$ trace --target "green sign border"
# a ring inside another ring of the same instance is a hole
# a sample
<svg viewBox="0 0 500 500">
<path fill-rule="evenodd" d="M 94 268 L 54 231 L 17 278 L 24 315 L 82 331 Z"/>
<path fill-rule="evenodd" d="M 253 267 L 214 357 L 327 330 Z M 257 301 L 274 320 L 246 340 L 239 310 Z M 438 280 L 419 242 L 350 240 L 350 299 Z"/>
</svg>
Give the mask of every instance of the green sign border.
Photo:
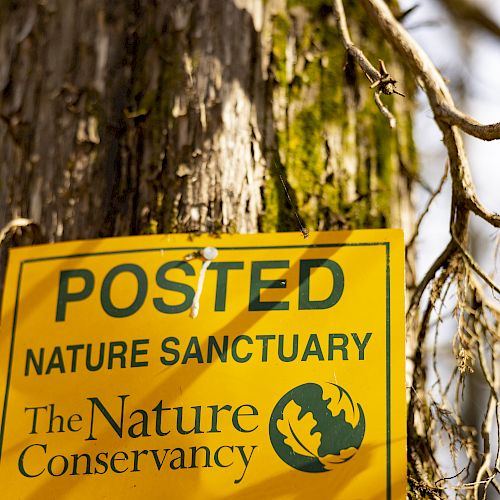
<svg viewBox="0 0 500 500">
<path fill-rule="evenodd" d="M 391 435 L 391 397 L 390 393 L 391 385 L 390 358 L 390 324 L 391 320 L 390 313 L 390 242 L 368 242 L 366 243 L 342 243 L 299 245 L 253 246 L 223 247 L 216 246 L 219 251 L 234 251 L 241 250 L 252 251 L 276 249 L 328 248 L 376 246 L 385 246 L 386 250 L 386 424 L 387 428 L 386 437 L 386 443 L 387 465 L 386 470 L 387 492 L 387 500 L 391 500 L 391 451 L 390 447 Z M 2 457 L 5 426 L 14 350 L 16 329 L 22 274 L 24 265 L 27 264 L 55 260 L 108 255 L 176 251 L 192 251 L 202 250 L 206 246 L 183 246 L 181 247 L 167 247 L 86 253 L 73 254 L 22 260 L 19 268 L 11 340 L 7 378 L 0 431 L 0 465 Z"/>
</svg>

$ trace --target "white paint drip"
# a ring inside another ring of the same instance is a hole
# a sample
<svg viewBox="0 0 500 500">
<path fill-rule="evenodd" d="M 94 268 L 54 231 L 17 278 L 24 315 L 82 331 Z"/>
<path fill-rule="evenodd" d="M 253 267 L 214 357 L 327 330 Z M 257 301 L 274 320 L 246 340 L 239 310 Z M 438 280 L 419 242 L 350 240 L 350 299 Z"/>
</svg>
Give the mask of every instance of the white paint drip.
<svg viewBox="0 0 500 500">
<path fill-rule="evenodd" d="M 198 280 L 197 289 L 192 303 L 191 310 L 191 316 L 194 320 L 198 315 L 200 306 L 199 303 L 202 291 L 205 278 L 206 271 L 210 264 L 212 260 L 218 256 L 218 250 L 214 247 L 207 247 L 201 250 L 199 255 L 204 261 L 201 268 Z"/>
</svg>

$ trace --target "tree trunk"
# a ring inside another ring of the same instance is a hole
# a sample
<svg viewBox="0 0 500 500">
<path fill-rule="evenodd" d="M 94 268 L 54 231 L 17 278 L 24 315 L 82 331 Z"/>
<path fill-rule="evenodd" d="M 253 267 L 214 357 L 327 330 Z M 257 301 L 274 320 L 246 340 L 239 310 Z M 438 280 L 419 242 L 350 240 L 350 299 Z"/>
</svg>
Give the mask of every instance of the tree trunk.
<svg viewBox="0 0 500 500">
<path fill-rule="evenodd" d="M 400 123 L 394 132 L 374 104 L 367 80 L 346 56 L 334 24 L 329 1 L 230 0 L 150 1 L 45 0 L 41 2 L 4 0 L 1 18 L 0 129 L 0 225 L 19 215 L 38 222 L 47 241 L 106 236 L 180 231 L 247 232 L 297 229 L 297 223 L 284 189 L 284 184 L 309 229 L 399 226 L 411 218 L 410 184 L 416 170 L 410 118 L 411 98 L 387 99 Z M 388 48 L 353 1 L 348 13 L 351 32 L 372 58 L 382 57 L 396 78 L 404 79 Z"/>
</svg>

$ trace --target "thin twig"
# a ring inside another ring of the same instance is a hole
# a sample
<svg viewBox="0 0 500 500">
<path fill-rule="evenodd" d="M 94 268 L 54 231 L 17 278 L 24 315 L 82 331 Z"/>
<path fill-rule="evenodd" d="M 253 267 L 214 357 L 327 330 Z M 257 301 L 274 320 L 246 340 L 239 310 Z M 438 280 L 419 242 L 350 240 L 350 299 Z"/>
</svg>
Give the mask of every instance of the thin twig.
<svg viewBox="0 0 500 500">
<path fill-rule="evenodd" d="M 482 124 L 473 118 L 452 106 L 446 105 L 439 106 L 439 117 L 448 124 L 457 126 L 466 133 L 474 137 L 487 141 L 500 139 L 500 123 L 488 124 Z"/>
<path fill-rule="evenodd" d="M 371 83 L 372 83 L 381 79 L 381 74 L 370 62 L 361 50 L 354 45 L 350 36 L 342 0 L 333 0 L 333 11 L 341 37 L 345 49 L 357 62 Z"/>
<path fill-rule="evenodd" d="M 416 223 L 416 227 L 414 232 L 408 243 L 405 245 L 408 250 L 414 244 L 415 240 L 419 233 L 420 226 L 423 220 L 429 211 L 432 204 L 435 199 L 441 192 L 443 188 L 447 178 L 449 169 L 449 165 L 447 161 L 445 165 L 445 170 L 438 187 L 431 195 L 424 209 L 420 215 Z"/>
<path fill-rule="evenodd" d="M 454 240 L 451 240 L 446 247 L 431 266 L 417 287 L 412 297 L 407 313 L 407 317 L 417 304 L 420 303 L 420 300 L 425 290 L 436 274 L 449 260 L 455 251 L 456 247 Z"/>
<path fill-rule="evenodd" d="M 488 285 L 495 291 L 500 294 L 500 287 L 494 283 L 492 279 L 487 276 L 487 275 L 481 268 L 472 256 L 464 247 L 455 234 L 452 226 L 451 231 L 452 237 L 457 246 L 459 250 L 465 258 L 468 264 Z"/>
<path fill-rule="evenodd" d="M 380 71 L 375 68 L 364 54 L 352 41 L 348 27 L 342 0 L 333 0 L 333 11 L 342 41 L 347 53 L 353 57 L 365 74 L 371 84 L 371 88 L 375 89 L 374 96 L 374 101 L 384 117 L 386 117 L 391 128 L 395 128 L 396 124 L 396 120 L 394 116 L 381 100 L 380 93 L 388 95 L 395 93 L 401 95 L 395 88 L 397 82 L 388 73 L 382 60 L 379 60 Z"/>
<path fill-rule="evenodd" d="M 476 196 L 466 199 L 466 206 L 475 214 L 496 228 L 500 228 L 500 215 L 494 213 L 489 211 L 480 203 Z"/>
<path fill-rule="evenodd" d="M 380 92 L 375 92 L 374 95 L 374 100 L 377 106 L 384 117 L 388 120 L 389 124 L 390 127 L 394 129 L 396 126 L 396 120 L 394 116 L 389 110 L 383 103 L 381 100 L 380 96 Z"/>
</svg>

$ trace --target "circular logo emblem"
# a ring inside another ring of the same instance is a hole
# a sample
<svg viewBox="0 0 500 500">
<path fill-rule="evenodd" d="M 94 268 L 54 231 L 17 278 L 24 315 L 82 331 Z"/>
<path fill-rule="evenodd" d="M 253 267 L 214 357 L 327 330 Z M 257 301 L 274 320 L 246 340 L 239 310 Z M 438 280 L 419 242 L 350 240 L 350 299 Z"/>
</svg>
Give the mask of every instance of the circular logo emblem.
<svg viewBox="0 0 500 500">
<path fill-rule="evenodd" d="M 360 403 L 355 403 L 345 389 L 333 383 L 318 384 L 314 383 L 305 383 L 290 390 L 277 403 L 271 415 L 269 426 L 269 433 L 272 446 L 279 457 L 290 466 L 303 472 L 321 472 L 332 470 L 334 466 L 350 460 L 360 447 L 365 433 L 365 417 Z"/>
</svg>

